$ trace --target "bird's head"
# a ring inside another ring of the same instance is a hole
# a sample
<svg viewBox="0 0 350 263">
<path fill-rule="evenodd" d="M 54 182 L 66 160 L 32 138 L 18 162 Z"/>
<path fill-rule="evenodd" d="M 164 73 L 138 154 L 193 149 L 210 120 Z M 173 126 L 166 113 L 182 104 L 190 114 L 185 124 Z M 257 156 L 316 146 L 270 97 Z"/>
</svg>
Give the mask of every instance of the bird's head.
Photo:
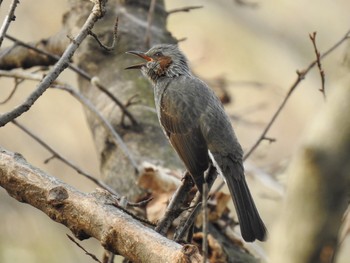
<svg viewBox="0 0 350 263">
<path fill-rule="evenodd" d="M 128 69 L 141 69 L 143 74 L 154 82 L 156 82 L 159 78 L 164 77 L 173 78 L 180 75 L 189 75 L 190 71 L 187 64 L 187 60 L 183 53 L 178 49 L 177 45 L 167 44 L 160 44 L 153 47 L 145 53 L 138 51 L 131 51 L 125 52 L 129 54 L 135 55 L 145 60 L 143 63 L 138 64 L 125 68 Z"/>
</svg>

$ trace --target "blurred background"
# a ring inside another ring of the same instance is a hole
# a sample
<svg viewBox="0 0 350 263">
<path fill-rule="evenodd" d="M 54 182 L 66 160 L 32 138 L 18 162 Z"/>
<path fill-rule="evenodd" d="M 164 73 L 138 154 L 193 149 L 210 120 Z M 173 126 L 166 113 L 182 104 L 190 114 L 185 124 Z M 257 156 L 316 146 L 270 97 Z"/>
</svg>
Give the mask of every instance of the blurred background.
<svg viewBox="0 0 350 263">
<path fill-rule="evenodd" d="M 350 2 L 346 0 L 275 1 L 271 0 L 256 1 L 254 6 L 240 6 L 232 0 L 203 1 L 195 0 L 165 0 L 167 10 L 187 6 L 203 5 L 203 8 L 186 13 L 177 13 L 169 16 L 168 28 L 177 39 L 184 39 L 179 45 L 187 56 L 194 72 L 209 83 L 225 78 L 232 103 L 225 105 L 232 118 L 237 135 L 244 149 L 248 150 L 255 142 L 296 78 L 296 70 L 304 70 L 316 57 L 308 34 L 317 31 L 317 48 L 323 52 L 340 39 L 350 28 Z M 275 143 L 263 142 L 255 153 L 245 162 L 248 180 L 260 211 L 269 228 L 273 227 L 280 209 L 285 169 L 302 139 L 305 129 L 324 103 L 323 95 L 317 90 L 322 86 L 319 73 L 316 67 L 298 87 L 267 136 L 277 139 Z M 70 233 L 65 227 L 51 221 L 41 212 L 27 205 L 19 203 L 7 195 L 6 191 L 0 188 L 0 262 L 94 262 L 68 240 L 64 233 Z M 81 105 L 67 94 L 57 90 L 48 90 L 29 111 L 17 119 L 65 157 L 95 176 L 99 176 L 98 160 L 90 132 L 87 126 Z M 16 21 L 11 23 L 8 34 L 27 42 L 35 42 L 42 38 L 46 38 L 60 31 L 62 16 L 69 6 L 66 1 L 45 0 L 41 1 L 21 1 L 16 11 Z M 43 164 L 50 154 L 11 123 L 0 129 L 0 145 L 8 150 L 21 153 L 29 162 L 83 191 L 92 191 L 95 186 L 68 167 L 56 160 Z M 346 43 L 321 62 L 325 72 L 327 93 L 341 85 L 349 84 L 348 69 L 343 65 Z M 0 106 L 0 112 L 6 112 L 23 101 L 35 88 L 36 82 L 27 82 L 19 86 L 18 91 L 9 103 Z M 0 78 L 0 100 L 6 99 L 15 82 L 11 79 Z M 350 241 L 348 237 L 342 248 L 337 263 L 350 262 Z M 93 239 L 81 242 L 83 246 L 98 256 L 102 254 L 102 248 Z M 76 87 L 75 75 L 67 70 L 58 78 Z M 3 1 L 0 12 L 0 22 L 4 19 L 11 1 Z M 267 179 L 257 180 L 253 173 L 266 173 L 274 179 L 271 184 Z M 4 40 L 3 47 L 13 44 Z"/>
</svg>

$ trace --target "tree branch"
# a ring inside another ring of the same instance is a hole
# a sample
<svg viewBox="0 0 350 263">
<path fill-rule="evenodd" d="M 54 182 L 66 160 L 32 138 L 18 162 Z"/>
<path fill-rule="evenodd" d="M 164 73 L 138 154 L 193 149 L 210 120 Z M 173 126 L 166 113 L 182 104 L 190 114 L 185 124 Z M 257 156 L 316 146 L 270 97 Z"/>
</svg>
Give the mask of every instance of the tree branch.
<svg viewBox="0 0 350 263">
<path fill-rule="evenodd" d="M 70 44 L 65 51 L 62 56 L 55 65 L 52 69 L 44 78 L 38 86 L 36 90 L 26 99 L 26 101 L 9 112 L 0 115 L 0 127 L 5 125 L 12 120 L 21 115 L 25 112 L 29 110 L 36 101 L 47 89 L 51 84 L 68 65 L 73 55 L 79 46 L 89 33 L 94 25 L 103 15 L 105 10 L 100 10 L 105 8 L 106 0 L 95 1 L 94 6 L 90 14 L 85 23 L 78 34 L 75 38 Z"/>
<path fill-rule="evenodd" d="M 19 0 L 13 0 L 8 13 L 6 16 L 4 21 L 0 29 L 0 46 L 2 45 L 3 39 L 9 26 L 11 22 L 15 20 L 16 17 L 15 17 L 14 13 L 18 3 L 19 3 Z"/>
<path fill-rule="evenodd" d="M 318 69 L 319 69 L 321 80 L 321 88 L 319 89 L 320 91 L 323 95 L 324 99 L 326 99 L 325 88 L 325 74 L 321 64 L 320 57 L 320 53 L 317 48 L 316 41 L 316 32 L 311 33 L 313 34 L 309 34 L 309 36 L 312 42 L 314 49 L 316 57 Z"/>
<path fill-rule="evenodd" d="M 284 99 L 279 107 L 272 117 L 268 124 L 256 142 L 244 156 L 244 160 L 246 160 L 259 145 L 267 136 L 266 135 L 284 107 L 292 94 L 296 88 L 305 77 L 308 73 L 318 62 L 319 61 L 328 55 L 334 50 L 348 39 L 349 39 L 350 35 L 350 31 L 348 31 L 342 38 L 333 45 L 330 49 L 325 52 L 317 59 L 312 62 L 306 69 L 299 71 L 297 71 L 297 78 L 288 91 Z"/>
<path fill-rule="evenodd" d="M 108 191 L 115 196 L 120 199 L 121 197 L 117 192 L 102 181 L 84 171 L 66 158 L 61 155 L 45 142 L 33 133 L 28 129 L 19 123 L 15 120 L 13 120 L 12 123 L 36 141 L 43 147 L 52 154 L 52 158 L 56 158 L 61 161 L 68 166 L 75 170 L 76 170 L 77 173 L 82 175 L 93 182 L 100 187 Z"/>
<path fill-rule="evenodd" d="M 112 252 L 126 257 L 135 262 L 200 262 L 201 258 L 197 248 L 192 245 L 188 245 L 182 246 L 166 238 L 141 224 L 128 215 L 113 206 L 106 205 L 107 197 L 96 192 L 92 194 L 85 194 L 49 175 L 37 168 L 31 165 L 19 154 L 10 152 L 0 147 L 0 185 L 7 191 L 9 195 L 21 202 L 27 203 L 42 211 L 55 221 L 66 226 L 81 240 L 93 237 L 100 241 L 103 247 Z"/>
</svg>

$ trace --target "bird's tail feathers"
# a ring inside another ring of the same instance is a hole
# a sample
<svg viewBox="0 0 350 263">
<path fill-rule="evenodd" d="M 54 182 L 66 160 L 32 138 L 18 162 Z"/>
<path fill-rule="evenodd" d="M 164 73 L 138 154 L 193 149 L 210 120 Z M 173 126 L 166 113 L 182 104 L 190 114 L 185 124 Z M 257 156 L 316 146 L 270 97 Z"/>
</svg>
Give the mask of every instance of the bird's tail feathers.
<svg viewBox="0 0 350 263">
<path fill-rule="evenodd" d="M 262 241 L 266 240 L 267 232 L 266 228 L 258 212 L 244 177 L 244 175 L 232 174 L 233 173 L 224 175 L 227 184 L 233 200 L 237 213 L 240 225 L 241 231 L 242 236 L 244 240 L 248 242 L 252 242 L 256 239 Z M 240 172 L 239 169 L 234 169 L 237 171 L 230 171 L 233 172 Z"/>
</svg>

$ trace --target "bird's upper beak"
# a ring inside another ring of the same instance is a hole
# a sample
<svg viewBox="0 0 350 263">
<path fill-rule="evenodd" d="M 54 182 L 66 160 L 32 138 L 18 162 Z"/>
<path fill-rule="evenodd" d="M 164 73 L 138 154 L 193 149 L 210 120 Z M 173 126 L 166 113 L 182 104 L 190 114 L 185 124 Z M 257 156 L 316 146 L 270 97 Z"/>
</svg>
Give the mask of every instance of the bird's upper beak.
<svg viewBox="0 0 350 263">
<path fill-rule="evenodd" d="M 145 53 L 137 51 L 128 51 L 125 53 L 135 55 L 142 58 L 148 62 L 133 65 L 126 68 L 124 69 L 138 69 L 146 65 L 146 63 L 153 60 L 153 59 L 145 54 Z"/>
</svg>

